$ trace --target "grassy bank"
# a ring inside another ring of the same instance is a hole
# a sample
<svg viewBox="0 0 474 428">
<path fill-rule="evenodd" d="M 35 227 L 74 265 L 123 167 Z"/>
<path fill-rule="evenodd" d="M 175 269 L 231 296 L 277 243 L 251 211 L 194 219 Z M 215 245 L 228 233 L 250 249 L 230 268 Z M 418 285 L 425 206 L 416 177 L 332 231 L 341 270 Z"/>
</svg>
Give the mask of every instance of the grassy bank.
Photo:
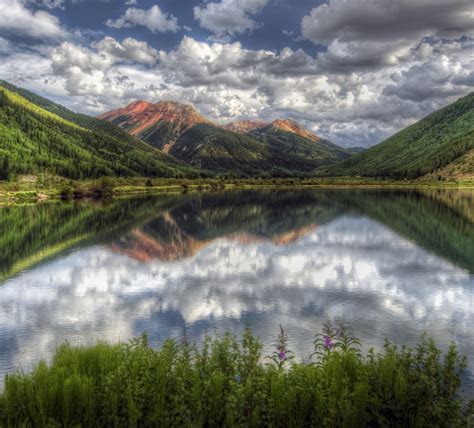
<svg viewBox="0 0 474 428">
<path fill-rule="evenodd" d="M 0 182 L 0 204 L 31 202 L 41 200 L 95 198 L 106 195 L 117 196 L 162 193 L 179 193 L 193 191 L 212 191 L 226 189 L 253 189 L 260 188 L 264 189 L 327 187 L 375 187 L 426 188 L 453 187 L 474 188 L 474 181 L 470 180 L 456 181 L 436 181 L 420 180 L 402 181 L 367 178 L 338 177 L 304 178 L 242 179 L 218 178 L 190 179 L 174 179 L 170 178 L 154 179 L 140 177 L 132 178 L 112 178 L 106 177 L 101 179 L 76 181 L 44 174 L 39 176 L 25 176 L 16 181 Z"/>
<path fill-rule="evenodd" d="M 335 427 L 339 426 L 454 427 L 470 426 L 474 404 L 467 405 L 458 396 L 461 376 L 466 367 L 464 358 L 459 356 L 454 345 L 444 355 L 432 341 L 422 338 L 416 349 L 398 348 L 387 342 L 382 353 L 370 351 L 362 357 L 357 341 L 346 327 L 327 325 L 322 333 L 315 338 L 315 352 L 310 363 L 295 363 L 285 333 L 281 329 L 273 355 L 263 358 L 261 343 L 247 331 L 240 343 L 231 335 L 206 340 L 196 348 L 185 341 L 179 343 L 169 340 L 156 351 L 150 347 L 145 336 L 125 344 L 110 345 L 102 343 L 91 347 L 72 347 L 66 344 L 59 348 L 51 365 L 40 363 L 32 374 L 12 374 L 6 378 L 5 391 L 0 397 L 0 426 L 10 427 L 25 426 L 74 426 L 159 427 L 218 426 L 293 427 L 312 426 Z"/>
</svg>

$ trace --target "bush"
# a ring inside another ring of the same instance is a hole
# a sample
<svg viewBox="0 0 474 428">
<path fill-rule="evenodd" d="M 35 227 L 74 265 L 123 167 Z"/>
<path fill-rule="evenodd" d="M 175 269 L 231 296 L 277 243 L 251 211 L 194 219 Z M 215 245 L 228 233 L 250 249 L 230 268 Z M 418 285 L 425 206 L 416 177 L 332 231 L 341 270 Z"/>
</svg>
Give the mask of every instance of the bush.
<svg viewBox="0 0 474 428">
<path fill-rule="evenodd" d="M 453 345 L 444 355 L 431 340 L 424 337 L 415 349 L 397 347 L 387 342 L 382 353 L 371 351 L 362 357 L 358 342 L 346 327 L 328 325 L 315 341 L 315 352 L 312 363 L 296 363 L 287 345 L 286 333 L 281 329 L 275 354 L 262 359 L 262 344 L 247 330 L 240 341 L 228 334 L 212 339 L 207 336 L 199 348 L 184 340 L 180 343 L 168 339 L 158 351 L 151 348 L 145 335 L 126 344 L 116 345 L 99 344 L 95 346 L 74 348 L 66 344 L 59 348 L 50 367 L 41 362 L 31 374 L 14 374 L 6 377 L 5 392 L 0 397 L 0 426 L 73 426 L 96 427 L 101 426 L 132 427 L 243 426 L 266 427 L 410 426 L 429 427 L 468 426 L 469 409 L 458 396 L 461 375 L 467 364 Z"/>
<path fill-rule="evenodd" d="M 63 186 L 59 191 L 59 195 L 61 199 L 66 200 L 68 200 L 72 198 L 74 194 L 74 190 L 73 187 L 69 186 Z"/>
</svg>

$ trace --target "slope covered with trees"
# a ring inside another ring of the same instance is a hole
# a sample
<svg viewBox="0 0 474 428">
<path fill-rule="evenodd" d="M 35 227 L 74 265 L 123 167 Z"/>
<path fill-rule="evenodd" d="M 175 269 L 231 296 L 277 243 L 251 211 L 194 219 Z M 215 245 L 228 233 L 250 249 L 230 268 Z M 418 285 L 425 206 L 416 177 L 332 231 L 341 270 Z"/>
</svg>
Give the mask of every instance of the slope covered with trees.
<svg viewBox="0 0 474 428">
<path fill-rule="evenodd" d="M 334 163 L 348 158 L 352 155 L 347 150 L 328 141 L 307 133 L 307 136 L 283 129 L 273 124 L 269 126 L 252 131 L 249 135 L 265 143 L 271 150 L 284 153 L 290 157 L 304 159 L 318 165 Z M 284 121 L 274 121 L 278 123 Z"/>
<path fill-rule="evenodd" d="M 401 179 L 405 178 L 414 179 L 442 168 L 461 157 L 474 148 L 474 92 L 435 112 L 391 137 L 385 141 L 345 161 L 332 166 L 322 168 L 317 171 L 321 175 L 336 175 L 386 177 Z"/>
<path fill-rule="evenodd" d="M 244 135 L 225 130 L 219 127 L 205 124 L 199 124 L 186 131 L 176 142 L 172 147 L 169 153 L 191 165 L 222 173 L 249 176 L 301 176 L 309 174 L 316 167 L 329 162 L 338 161 L 337 148 L 327 148 L 319 142 L 315 143 L 291 133 L 284 133 L 285 139 L 266 139 L 250 135 Z"/>
<path fill-rule="evenodd" d="M 196 171 L 127 134 L 113 125 L 84 115 L 79 115 L 31 93 L 28 94 L 30 100 L 0 85 L 0 134 L 2 138 L 0 149 L 0 179 L 6 179 L 13 175 L 22 174 L 33 174 L 46 171 L 62 176 L 75 179 L 104 176 L 190 176 L 197 175 Z"/>
</svg>

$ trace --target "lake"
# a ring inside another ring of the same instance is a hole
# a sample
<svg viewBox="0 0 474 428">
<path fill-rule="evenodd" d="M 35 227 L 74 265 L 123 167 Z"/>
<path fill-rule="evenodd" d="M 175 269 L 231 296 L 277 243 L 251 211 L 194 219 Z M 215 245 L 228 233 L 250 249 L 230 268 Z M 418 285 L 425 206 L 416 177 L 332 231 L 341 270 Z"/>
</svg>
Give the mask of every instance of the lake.
<svg viewBox="0 0 474 428">
<path fill-rule="evenodd" d="M 41 358 L 49 359 L 58 345 L 66 340 L 73 344 L 125 340 L 146 331 L 155 346 L 168 337 L 180 338 L 185 333 L 190 340 L 198 342 L 204 335 L 228 330 L 239 335 L 247 325 L 263 340 L 266 352 L 271 352 L 281 323 L 288 334 L 290 347 L 299 358 L 307 360 L 312 350 L 313 338 L 326 320 L 344 319 L 366 346 L 381 349 L 385 338 L 399 344 L 415 345 L 424 331 L 444 348 L 454 341 L 467 356 L 471 368 L 466 377 L 465 395 L 474 396 L 474 191 L 453 189 L 409 190 L 318 189 L 314 190 L 243 191 L 155 196 L 92 202 L 48 203 L 0 208 L 0 388 L 5 374 L 16 369 L 28 370 Z"/>
</svg>

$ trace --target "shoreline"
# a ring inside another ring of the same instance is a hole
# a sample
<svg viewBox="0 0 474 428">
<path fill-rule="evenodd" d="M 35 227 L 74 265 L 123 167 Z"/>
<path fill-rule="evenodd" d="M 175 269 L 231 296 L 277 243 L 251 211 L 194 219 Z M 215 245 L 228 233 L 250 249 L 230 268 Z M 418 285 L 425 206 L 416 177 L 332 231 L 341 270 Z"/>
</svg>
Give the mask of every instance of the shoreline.
<svg viewBox="0 0 474 428">
<path fill-rule="evenodd" d="M 180 179 L 154 179 L 155 183 L 150 184 L 149 179 L 145 178 L 124 179 L 120 178 L 110 178 L 72 182 L 61 179 L 57 180 L 53 183 L 44 185 L 19 181 L 13 182 L 0 182 L 0 206 L 28 203 L 38 203 L 48 201 L 97 199 L 105 197 L 117 198 L 127 196 L 170 194 L 233 190 L 253 190 L 306 189 L 328 188 L 339 189 L 426 189 L 441 188 L 474 189 L 474 181 L 470 180 L 464 181 L 410 181 L 382 180 L 358 178 L 342 178 L 300 179 L 286 178 L 264 179 L 237 179 L 233 180 L 205 179 L 184 180 Z"/>
</svg>

